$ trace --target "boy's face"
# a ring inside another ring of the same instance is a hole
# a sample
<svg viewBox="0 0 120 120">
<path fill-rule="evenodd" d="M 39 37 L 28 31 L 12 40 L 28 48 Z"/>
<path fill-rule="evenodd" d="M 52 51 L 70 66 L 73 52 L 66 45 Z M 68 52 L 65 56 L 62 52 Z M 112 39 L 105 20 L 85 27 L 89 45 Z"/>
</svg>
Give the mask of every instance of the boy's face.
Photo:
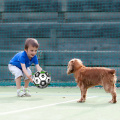
<svg viewBox="0 0 120 120">
<path fill-rule="evenodd" d="M 34 47 L 30 45 L 29 45 L 28 49 L 25 49 L 25 50 L 27 54 L 29 59 L 33 58 L 37 53 L 38 48 Z"/>
</svg>

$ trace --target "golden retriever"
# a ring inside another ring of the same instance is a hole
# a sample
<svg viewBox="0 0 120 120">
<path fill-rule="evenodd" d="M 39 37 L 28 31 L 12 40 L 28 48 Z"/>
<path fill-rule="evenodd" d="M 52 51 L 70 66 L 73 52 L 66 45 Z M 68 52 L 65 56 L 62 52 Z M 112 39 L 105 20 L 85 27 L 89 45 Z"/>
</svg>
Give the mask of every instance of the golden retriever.
<svg viewBox="0 0 120 120">
<path fill-rule="evenodd" d="M 72 73 L 74 74 L 75 80 L 77 83 L 81 91 L 81 99 L 77 102 L 85 102 L 86 99 L 87 89 L 94 86 L 98 85 L 102 85 L 104 88 L 106 92 L 111 93 L 112 97 L 112 101 L 111 99 L 110 103 L 115 103 L 117 102 L 116 97 L 116 89 L 115 85 L 116 81 L 117 78 L 115 74 L 116 74 L 116 71 L 113 69 L 111 69 L 103 67 L 88 67 L 84 66 L 81 60 L 79 59 L 75 59 L 75 58 L 73 59 L 68 62 L 67 73 L 68 75 Z"/>
</svg>

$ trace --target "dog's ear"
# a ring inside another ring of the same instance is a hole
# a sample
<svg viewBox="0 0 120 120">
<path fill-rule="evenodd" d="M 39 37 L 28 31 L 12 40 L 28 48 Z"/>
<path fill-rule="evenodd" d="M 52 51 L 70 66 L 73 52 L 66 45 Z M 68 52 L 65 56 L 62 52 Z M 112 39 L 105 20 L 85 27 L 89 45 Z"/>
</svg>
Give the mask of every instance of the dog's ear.
<svg viewBox="0 0 120 120">
<path fill-rule="evenodd" d="M 71 61 L 71 73 L 75 72 L 74 71 L 74 61 Z"/>
<path fill-rule="evenodd" d="M 69 72 L 72 73 L 74 72 L 74 62 L 73 59 L 70 63 L 70 65 Z"/>
<path fill-rule="evenodd" d="M 70 74 L 74 72 L 74 61 L 70 61 L 68 65 L 67 74 Z"/>
</svg>

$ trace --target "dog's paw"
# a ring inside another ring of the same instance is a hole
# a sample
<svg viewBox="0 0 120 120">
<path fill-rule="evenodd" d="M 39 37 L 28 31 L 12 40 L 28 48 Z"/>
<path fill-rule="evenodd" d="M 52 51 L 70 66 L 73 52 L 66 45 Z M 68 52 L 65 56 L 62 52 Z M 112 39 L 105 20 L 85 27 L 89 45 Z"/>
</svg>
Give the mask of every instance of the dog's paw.
<svg viewBox="0 0 120 120">
<path fill-rule="evenodd" d="M 78 103 L 82 103 L 86 101 L 82 99 L 81 99 L 76 102 Z"/>
<path fill-rule="evenodd" d="M 114 101 L 113 100 L 109 101 L 109 103 L 116 103 L 118 101 Z"/>
</svg>

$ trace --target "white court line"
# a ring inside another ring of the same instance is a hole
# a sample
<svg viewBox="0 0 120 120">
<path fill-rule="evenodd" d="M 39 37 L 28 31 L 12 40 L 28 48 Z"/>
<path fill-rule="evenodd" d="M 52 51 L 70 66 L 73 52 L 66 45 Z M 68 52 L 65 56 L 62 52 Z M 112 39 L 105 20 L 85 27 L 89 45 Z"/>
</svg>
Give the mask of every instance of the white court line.
<svg viewBox="0 0 120 120">
<path fill-rule="evenodd" d="M 4 115 L 17 113 L 31 110 L 42 108 L 53 106 L 61 104 L 69 103 L 75 101 L 79 100 L 77 99 L 72 100 L 63 102 L 50 104 L 36 107 L 23 109 L 19 110 L 12 111 L 0 113 L 0 115 Z M 93 98 L 98 96 L 93 96 L 91 97 L 86 97 L 89 98 Z"/>
</svg>

